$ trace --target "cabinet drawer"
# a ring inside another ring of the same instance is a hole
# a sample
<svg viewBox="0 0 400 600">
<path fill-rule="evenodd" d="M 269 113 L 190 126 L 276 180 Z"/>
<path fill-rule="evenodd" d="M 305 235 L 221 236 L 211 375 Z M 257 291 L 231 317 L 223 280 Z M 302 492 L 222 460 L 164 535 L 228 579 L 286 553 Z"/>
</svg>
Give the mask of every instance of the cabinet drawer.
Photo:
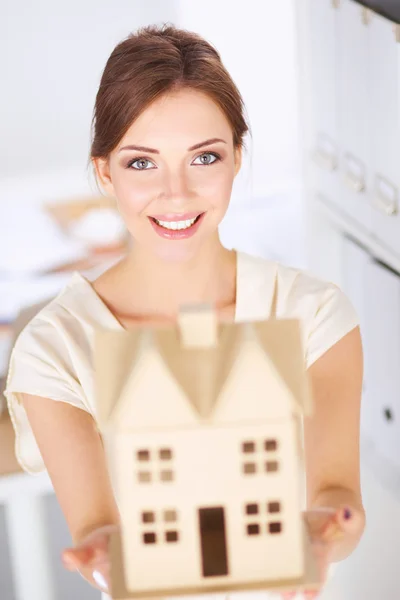
<svg viewBox="0 0 400 600">
<path fill-rule="evenodd" d="M 365 291 L 366 305 L 366 323 L 368 339 L 368 394 L 371 398 L 373 405 L 373 438 L 374 444 L 380 455 L 391 463 L 400 468 L 400 317 L 400 277 L 379 263 L 371 262 L 367 267 L 367 278 Z"/>
<path fill-rule="evenodd" d="M 373 221 L 373 235 L 386 246 L 392 249 L 396 254 L 400 255 L 400 40 L 396 41 L 395 24 L 376 14 L 372 17 L 368 30 L 369 39 L 368 56 L 369 83 L 368 87 L 369 125 L 371 136 L 371 167 L 369 174 L 370 199 L 374 210 Z"/>
<path fill-rule="evenodd" d="M 371 256 L 354 241 L 344 236 L 342 244 L 342 252 L 343 290 L 347 295 L 353 304 L 360 318 L 360 327 L 363 345 L 364 357 L 364 370 L 363 393 L 361 412 L 361 429 L 363 436 L 372 441 L 374 437 L 374 422 L 375 413 L 374 398 L 371 394 L 370 383 L 370 372 L 373 368 L 373 358 L 370 354 L 371 341 L 369 339 L 369 334 L 366 299 L 366 288 L 368 272 L 368 268 L 372 261 Z"/>
<path fill-rule="evenodd" d="M 314 179 L 318 192 L 322 193 L 332 201 L 337 197 L 338 187 L 338 170 L 339 152 L 337 122 L 337 52 L 336 48 L 337 40 L 337 15 L 338 11 L 334 8 L 332 0 L 309 0 L 309 6 L 311 63 L 312 95 L 310 99 L 314 125 L 312 155 L 314 171 Z"/>
<path fill-rule="evenodd" d="M 336 199 L 342 210 L 370 233 L 372 224 L 372 211 L 369 200 L 368 177 L 371 162 L 368 99 L 368 32 L 369 28 L 364 19 L 365 8 L 350 0 L 341 0 L 337 15 L 337 102 L 338 112 L 337 117 L 338 133 L 341 149 L 339 164 L 340 174 L 340 191 Z"/>
</svg>

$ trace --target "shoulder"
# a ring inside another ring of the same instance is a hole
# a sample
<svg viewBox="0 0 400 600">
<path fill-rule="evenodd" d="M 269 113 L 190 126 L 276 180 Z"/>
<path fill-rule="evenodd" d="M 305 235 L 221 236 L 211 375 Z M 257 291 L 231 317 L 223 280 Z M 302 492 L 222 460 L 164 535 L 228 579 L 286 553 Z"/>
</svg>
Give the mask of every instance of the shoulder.
<svg viewBox="0 0 400 600">
<path fill-rule="evenodd" d="M 92 399 L 92 370 L 94 330 L 96 326 L 108 326 L 106 319 L 107 313 L 88 282 L 77 272 L 55 298 L 43 306 L 39 307 L 37 313 L 28 319 L 26 324 L 21 326 L 11 352 L 7 374 L 5 395 L 15 407 L 19 402 L 19 394 L 24 393 L 56 400 L 61 400 L 93 412 Z"/>
<path fill-rule="evenodd" d="M 319 277 L 307 270 L 293 267 L 274 261 L 247 255 L 243 255 L 241 259 L 248 273 L 252 272 L 254 277 L 269 284 L 260 289 L 274 289 L 275 307 L 275 317 L 286 319 L 296 318 L 300 320 L 303 334 L 306 362 L 308 367 L 327 350 L 353 329 L 359 325 L 359 317 L 351 301 L 340 287 L 334 283 Z M 273 295 L 270 299 L 263 297 L 263 301 L 272 305 Z"/>
<path fill-rule="evenodd" d="M 78 347 L 85 349 L 95 327 L 115 327 L 115 320 L 92 287 L 90 282 L 77 271 L 64 288 L 50 301 L 44 304 L 31 307 L 20 315 L 16 329 L 14 352 L 18 352 L 33 344 L 38 348 L 43 345 L 48 349 L 56 347 L 69 347 L 71 352 Z"/>
<path fill-rule="evenodd" d="M 282 310 L 287 316 L 296 317 L 302 320 L 304 340 L 305 358 L 307 369 L 331 348 L 359 325 L 359 316 L 351 300 L 339 286 L 314 275 L 308 271 L 291 269 L 289 274 L 286 268 L 281 267 L 283 292 L 281 300 Z M 287 280 L 285 287 L 285 275 Z"/>
<path fill-rule="evenodd" d="M 245 284 L 251 279 L 266 282 L 275 286 L 278 304 L 278 312 L 285 313 L 296 308 L 297 310 L 307 306 L 311 312 L 313 307 L 317 309 L 327 298 L 344 296 L 342 290 L 335 284 L 319 277 L 307 270 L 294 267 L 262 257 L 240 253 L 240 261 L 241 277 Z"/>
<path fill-rule="evenodd" d="M 22 311 L 16 323 L 15 334 L 14 353 L 22 350 L 34 342 L 49 345 L 57 344 L 60 340 L 65 339 L 68 332 L 74 325 L 75 321 L 80 321 L 84 316 L 84 309 L 83 312 L 79 298 L 83 296 L 84 288 L 84 279 L 76 272 L 65 287 L 51 300 L 28 308 Z"/>
<path fill-rule="evenodd" d="M 10 357 L 4 393 L 16 435 L 16 455 L 22 467 L 29 472 L 36 473 L 43 471 L 45 467 L 28 419 L 22 399 L 23 393 L 69 404 L 93 415 L 95 414 L 92 398 L 92 390 L 90 378 L 90 363 L 91 359 L 90 338 L 85 327 L 86 317 L 84 303 L 84 281 L 77 273 L 55 298 L 43 306 L 31 307 L 20 316 L 17 335 Z"/>
<path fill-rule="evenodd" d="M 17 390 L 21 392 L 55 398 L 62 385 L 74 390 L 75 395 L 82 394 L 82 390 L 88 391 L 91 385 L 90 374 L 93 357 L 93 349 L 94 329 L 99 326 L 110 326 L 106 319 L 110 317 L 88 281 L 78 273 L 75 273 L 68 283 L 57 296 L 43 306 L 31 307 L 20 317 L 9 361 L 6 390 Z"/>
</svg>

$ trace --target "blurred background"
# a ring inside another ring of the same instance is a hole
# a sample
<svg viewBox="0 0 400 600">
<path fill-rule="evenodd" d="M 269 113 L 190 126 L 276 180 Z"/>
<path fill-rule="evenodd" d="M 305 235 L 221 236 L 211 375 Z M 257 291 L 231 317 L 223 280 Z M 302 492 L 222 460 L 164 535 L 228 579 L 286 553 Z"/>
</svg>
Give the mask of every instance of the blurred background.
<svg viewBox="0 0 400 600">
<path fill-rule="evenodd" d="M 235 183 L 231 206 L 220 230 L 224 244 L 310 271 L 343 287 L 361 315 L 366 358 L 362 424 L 362 479 L 368 526 L 358 550 L 337 568 L 322 597 L 326 600 L 394 600 L 399 597 L 400 577 L 396 568 L 400 547 L 400 231 L 398 208 L 400 181 L 400 8 L 395 1 L 357 2 L 353 0 L 248 0 L 245 4 L 232 0 L 192 2 L 185 0 L 125 0 L 58 3 L 42 0 L 33 3 L 2 0 L 0 4 L 0 53 L 2 79 L 0 113 L 0 382 L 6 375 L 10 349 L 17 334 L 40 304 L 54 297 L 77 269 L 91 279 L 121 257 L 126 249 L 126 233 L 112 202 L 99 194 L 87 165 L 93 104 L 104 65 L 115 45 L 140 25 L 168 22 L 200 33 L 215 45 L 244 97 L 252 130 L 242 170 Z M 20 472 L 13 453 L 13 433 L 5 404 L 0 399 L 0 600 L 92 600 L 100 596 L 77 575 L 64 571 L 59 560 L 61 550 L 71 541 L 47 475 L 32 477 Z"/>
</svg>

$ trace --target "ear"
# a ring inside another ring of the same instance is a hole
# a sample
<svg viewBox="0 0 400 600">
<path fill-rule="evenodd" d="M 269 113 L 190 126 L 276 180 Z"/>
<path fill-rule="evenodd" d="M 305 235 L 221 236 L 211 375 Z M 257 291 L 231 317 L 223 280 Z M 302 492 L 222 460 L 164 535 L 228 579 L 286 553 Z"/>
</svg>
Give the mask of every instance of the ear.
<svg viewBox="0 0 400 600">
<path fill-rule="evenodd" d="M 93 158 L 92 162 L 96 177 L 98 182 L 105 192 L 109 195 L 115 197 L 115 193 L 114 188 L 111 177 L 108 159 L 98 158 Z"/>
<path fill-rule="evenodd" d="M 242 148 L 243 147 L 239 146 L 235 149 L 235 178 L 238 173 L 239 173 L 242 163 Z"/>
</svg>

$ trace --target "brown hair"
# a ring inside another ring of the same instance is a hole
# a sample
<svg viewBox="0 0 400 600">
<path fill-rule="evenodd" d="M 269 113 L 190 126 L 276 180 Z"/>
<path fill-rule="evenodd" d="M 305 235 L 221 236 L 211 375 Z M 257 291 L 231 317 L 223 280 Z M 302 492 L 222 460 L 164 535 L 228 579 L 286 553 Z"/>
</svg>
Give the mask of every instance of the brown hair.
<svg viewBox="0 0 400 600">
<path fill-rule="evenodd" d="M 240 147 L 244 145 L 243 139 L 249 128 L 244 115 L 244 102 L 234 82 L 226 70 L 216 49 L 199 35 L 165 24 L 161 26 L 147 26 L 130 35 L 115 47 L 106 64 L 96 98 L 92 127 L 93 136 L 91 150 L 91 158 L 107 158 L 112 150 L 116 147 L 137 117 L 157 98 L 173 89 L 190 88 L 203 92 L 213 99 L 223 111 L 232 127 L 234 147 Z"/>
</svg>

